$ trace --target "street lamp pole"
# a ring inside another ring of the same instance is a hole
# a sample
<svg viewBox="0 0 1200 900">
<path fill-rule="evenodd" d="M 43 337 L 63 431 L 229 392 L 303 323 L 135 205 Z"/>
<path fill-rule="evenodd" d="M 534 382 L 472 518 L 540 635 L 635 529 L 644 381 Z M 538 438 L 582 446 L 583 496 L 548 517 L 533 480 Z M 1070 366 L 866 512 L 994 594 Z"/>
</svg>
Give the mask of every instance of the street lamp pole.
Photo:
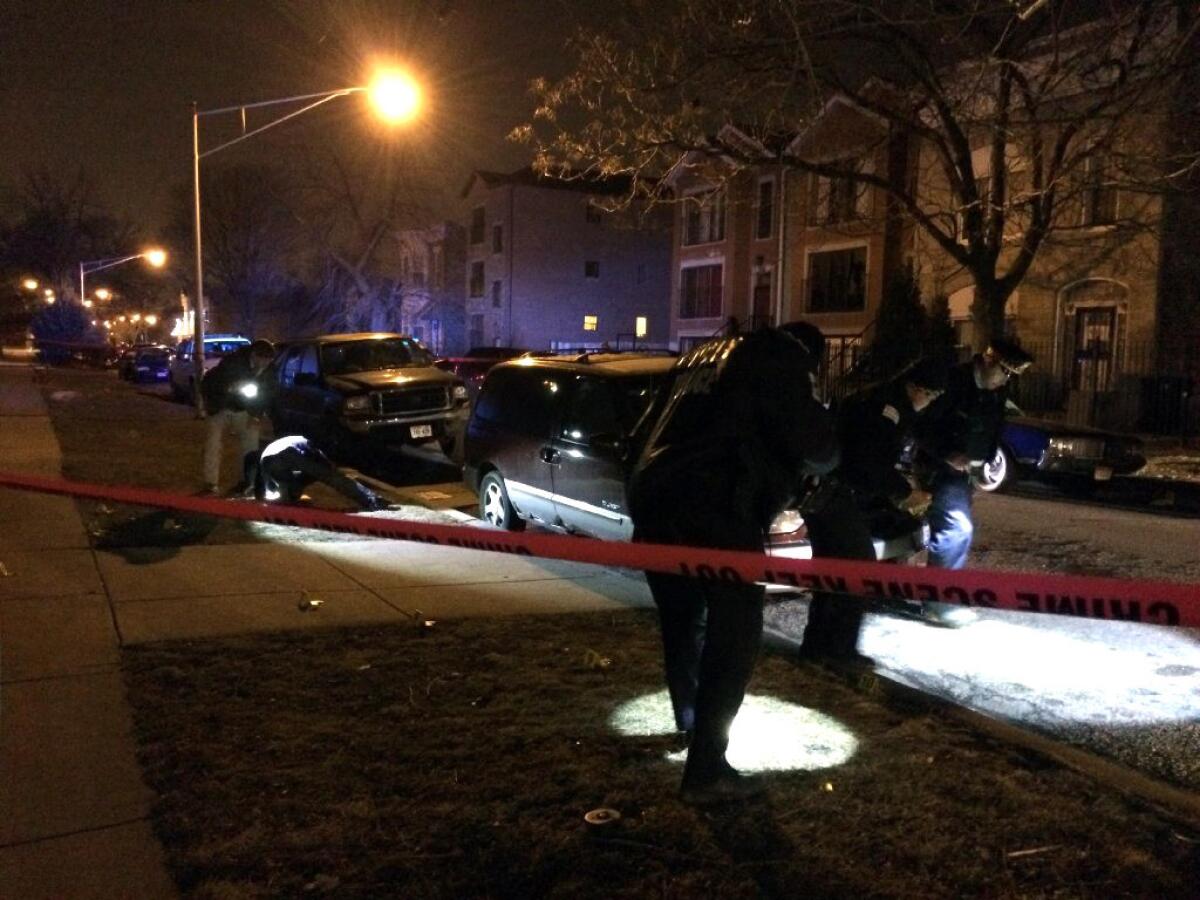
<svg viewBox="0 0 1200 900">
<path fill-rule="evenodd" d="M 79 261 L 79 300 L 82 305 L 86 297 L 86 275 L 126 263 L 138 259 L 145 258 L 149 260 L 154 267 L 160 267 L 165 263 L 166 255 L 161 249 L 150 249 L 142 252 L 121 257 L 116 257 L 87 261 Z"/>
<path fill-rule="evenodd" d="M 385 73 L 371 86 L 359 86 L 200 111 L 196 103 L 192 103 L 193 139 L 193 183 L 196 280 L 193 308 L 194 326 L 193 330 L 194 394 L 197 416 L 203 418 L 205 414 L 200 386 L 204 373 L 204 326 L 205 306 L 203 282 L 200 163 L 202 158 L 232 146 L 340 97 L 370 92 L 382 116 L 393 121 L 405 120 L 415 113 L 420 99 L 419 90 L 411 79 L 394 73 Z M 298 103 L 308 101 L 305 105 L 225 142 L 201 152 L 200 148 L 199 127 L 201 117 L 235 113 L 241 114 L 244 129 L 246 110 Z"/>
</svg>

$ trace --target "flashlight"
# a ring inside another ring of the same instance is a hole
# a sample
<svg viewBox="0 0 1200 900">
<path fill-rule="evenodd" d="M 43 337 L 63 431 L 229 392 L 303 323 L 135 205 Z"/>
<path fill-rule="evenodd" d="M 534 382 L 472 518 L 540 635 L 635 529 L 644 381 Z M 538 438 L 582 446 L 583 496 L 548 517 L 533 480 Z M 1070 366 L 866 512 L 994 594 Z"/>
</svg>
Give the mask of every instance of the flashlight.
<svg viewBox="0 0 1200 900">
<path fill-rule="evenodd" d="M 248 382 L 239 386 L 237 390 L 244 397 L 248 399 L 255 398 L 258 394 L 258 388 L 256 384 L 252 382 Z"/>
</svg>

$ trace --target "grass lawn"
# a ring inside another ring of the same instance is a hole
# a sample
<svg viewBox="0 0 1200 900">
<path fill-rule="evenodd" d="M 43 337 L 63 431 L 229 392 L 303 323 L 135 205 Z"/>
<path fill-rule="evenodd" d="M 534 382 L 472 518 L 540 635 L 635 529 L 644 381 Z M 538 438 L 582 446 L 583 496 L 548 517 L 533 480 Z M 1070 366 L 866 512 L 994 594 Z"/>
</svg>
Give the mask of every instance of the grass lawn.
<svg viewBox="0 0 1200 900">
<path fill-rule="evenodd" d="M 777 658 L 763 659 L 751 691 L 757 711 L 767 699 L 797 705 L 760 714 L 759 733 L 735 735 L 734 755 L 792 768 L 771 773 L 767 798 L 706 813 L 686 806 L 676 796 L 680 764 L 667 758 L 671 745 L 653 615 L 634 612 L 438 623 L 425 634 L 411 628 L 377 628 L 151 645 L 125 650 L 125 669 L 146 778 L 159 796 L 153 817 L 178 883 L 188 897 L 336 896 L 341 897 L 1195 897 L 1200 851 L 1197 833 L 1086 778 L 973 733 L 926 710 L 890 708 L 820 672 Z M 595 829 L 583 815 L 601 806 L 620 812 L 620 820 Z M 641 697 L 642 714 L 623 734 L 615 719 Z"/>
</svg>

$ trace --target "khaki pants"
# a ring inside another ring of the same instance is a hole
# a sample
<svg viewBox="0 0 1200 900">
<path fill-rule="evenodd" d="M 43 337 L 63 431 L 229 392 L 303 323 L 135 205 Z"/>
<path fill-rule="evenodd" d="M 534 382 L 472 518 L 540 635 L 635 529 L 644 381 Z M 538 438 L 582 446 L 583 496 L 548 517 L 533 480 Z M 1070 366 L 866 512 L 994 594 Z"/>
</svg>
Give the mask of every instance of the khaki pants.
<svg viewBox="0 0 1200 900">
<path fill-rule="evenodd" d="M 227 425 L 231 427 L 240 440 L 241 456 L 239 460 L 239 468 L 246 454 L 260 449 L 260 424 L 258 419 L 250 416 L 246 411 L 220 410 L 209 415 L 207 419 L 207 434 L 204 450 L 203 467 L 206 488 L 218 489 L 221 464 L 223 434 Z"/>
</svg>

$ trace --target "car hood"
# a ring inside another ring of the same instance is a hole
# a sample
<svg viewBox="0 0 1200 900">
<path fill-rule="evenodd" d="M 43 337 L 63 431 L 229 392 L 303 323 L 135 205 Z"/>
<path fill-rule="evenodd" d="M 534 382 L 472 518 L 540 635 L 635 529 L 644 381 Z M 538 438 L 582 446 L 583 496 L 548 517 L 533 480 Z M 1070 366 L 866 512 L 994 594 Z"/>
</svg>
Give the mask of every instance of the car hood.
<svg viewBox="0 0 1200 900">
<path fill-rule="evenodd" d="M 454 376 L 433 366 L 421 366 L 408 368 L 381 370 L 331 376 L 326 379 L 328 384 L 336 389 L 347 391 L 399 389 L 411 386 L 450 386 L 458 381 Z"/>
<path fill-rule="evenodd" d="M 1062 423 L 1021 416 L 1008 418 L 1007 424 L 1037 428 L 1055 436 L 1064 437 L 1078 436 L 1083 437 L 1099 437 L 1119 440 L 1134 444 L 1141 444 L 1140 440 L 1136 436 L 1117 433 L 1087 426 Z"/>
</svg>

